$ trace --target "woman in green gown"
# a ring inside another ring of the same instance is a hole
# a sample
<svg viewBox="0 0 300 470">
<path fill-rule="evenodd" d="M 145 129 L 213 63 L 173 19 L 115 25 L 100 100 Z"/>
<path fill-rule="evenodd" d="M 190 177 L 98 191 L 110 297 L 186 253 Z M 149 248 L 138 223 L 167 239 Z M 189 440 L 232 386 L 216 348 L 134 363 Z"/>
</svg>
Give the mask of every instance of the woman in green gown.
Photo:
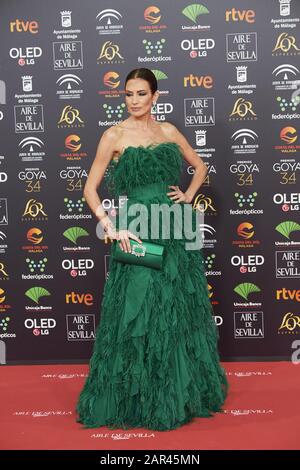
<svg viewBox="0 0 300 470">
<path fill-rule="evenodd" d="M 128 207 L 137 202 L 149 209 L 152 204 L 190 204 L 205 178 L 207 170 L 206 165 L 175 126 L 167 122 L 159 123 L 152 119 L 151 110 L 159 96 L 155 75 L 148 69 L 140 68 L 130 71 L 125 80 L 126 106 L 131 117 L 105 131 L 99 142 L 95 159 L 89 173 L 84 192 L 86 200 L 105 232 L 112 241 L 109 265 L 109 275 L 104 286 L 100 320 L 97 330 L 88 376 L 79 397 L 77 405 L 78 421 L 88 428 L 106 426 L 111 429 L 128 429 L 136 427 L 163 431 L 177 428 L 195 417 L 208 417 L 221 410 L 229 388 L 224 369 L 220 366 L 217 345 L 218 333 L 209 296 L 202 249 L 186 250 L 186 238 L 176 239 L 172 227 L 169 239 L 158 238 L 166 249 L 162 269 L 155 269 L 145 266 L 118 262 L 113 256 L 117 242 L 124 251 L 130 251 L 130 238 L 141 243 L 141 237 L 129 230 L 120 229 L 118 222 L 113 223 L 102 207 L 97 191 L 107 169 L 106 184 L 116 198 L 126 194 Z M 189 186 L 185 192 L 178 187 L 184 158 L 195 170 Z"/>
</svg>

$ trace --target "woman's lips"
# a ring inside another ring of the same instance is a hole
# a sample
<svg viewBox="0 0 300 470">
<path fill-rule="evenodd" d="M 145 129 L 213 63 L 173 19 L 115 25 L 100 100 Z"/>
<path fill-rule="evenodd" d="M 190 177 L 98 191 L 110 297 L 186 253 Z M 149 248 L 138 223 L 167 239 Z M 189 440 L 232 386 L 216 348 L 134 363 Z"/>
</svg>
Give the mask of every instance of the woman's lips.
<svg viewBox="0 0 300 470">
<path fill-rule="evenodd" d="M 133 107 L 131 108 L 133 111 L 137 111 L 141 109 L 140 107 Z"/>
</svg>

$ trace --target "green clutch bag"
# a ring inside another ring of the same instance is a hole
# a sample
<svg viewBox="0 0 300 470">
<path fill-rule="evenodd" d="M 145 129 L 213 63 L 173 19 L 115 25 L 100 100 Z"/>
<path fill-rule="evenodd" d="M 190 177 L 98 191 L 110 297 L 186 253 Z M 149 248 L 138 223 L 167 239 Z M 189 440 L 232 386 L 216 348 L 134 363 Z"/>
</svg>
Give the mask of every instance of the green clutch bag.
<svg viewBox="0 0 300 470">
<path fill-rule="evenodd" d="M 115 250 L 112 256 L 117 261 L 125 263 L 140 265 L 150 267 L 156 269 L 161 269 L 162 265 L 165 248 L 165 246 L 161 245 L 148 241 L 143 241 L 140 243 L 133 239 L 129 239 L 131 247 L 131 252 L 124 252 L 120 247 L 119 241 L 115 240 Z"/>
</svg>

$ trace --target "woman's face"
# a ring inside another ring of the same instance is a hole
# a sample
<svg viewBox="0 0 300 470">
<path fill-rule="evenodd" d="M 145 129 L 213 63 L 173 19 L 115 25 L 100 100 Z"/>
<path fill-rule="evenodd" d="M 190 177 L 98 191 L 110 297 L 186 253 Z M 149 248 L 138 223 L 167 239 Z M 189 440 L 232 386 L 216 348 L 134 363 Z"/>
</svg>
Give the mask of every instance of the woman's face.
<svg viewBox="0 0 300 470">
<path fill-rule="evenodd" d="M 135 117 L 140 117 L 147 113 L 151 113 L 152 104 L 154 97 L 151 91 L 148 81 L 140 78 L 135 78 L 127 81 L 125 89 L 125 100 L 127 107 L 129 113 Z"/>
</svg>

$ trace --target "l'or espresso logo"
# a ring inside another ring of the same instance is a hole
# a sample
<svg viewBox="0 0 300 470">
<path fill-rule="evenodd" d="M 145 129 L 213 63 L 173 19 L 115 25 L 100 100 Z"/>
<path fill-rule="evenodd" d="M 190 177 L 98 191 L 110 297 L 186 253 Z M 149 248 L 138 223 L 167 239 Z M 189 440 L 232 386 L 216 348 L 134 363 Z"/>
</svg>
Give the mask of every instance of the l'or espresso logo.
<svg viewBox="0 0 300 470">
<path fill-rule="evenodd" d="M 18 175 L 19 180 L 24 182 L 26 186 L 26 192 L 33 193 L 40 192 L 42 188 L 42 182 L 46 181 L 47 179 L 46 171 L 39 168 L 25 168 L 25 169 L 19 172 Z"/>
<path fill-rule="evenodd" d="M 70 41 L 66 42 L 53 42 L 53 56 L 54 70 L 67 70 L 83 69 L 83 60 L 82 41 Z"/>
<path fill-rule="evenodd" d="M 192 208 L 202 213 L 205 213 L 205 215 L 212 215 L 216 216 L 217 212 L 213 204 L 212 198 L 208 197 L 203 194 L 198 194 L 194 200 Z"/>
<path fill-rule="evenodd" d="M 300 278 L 300 250 L 292 250 L 290 251 L 276 251 L 275 255 L 276 267 L 276 278 L 286 279 L 287 278 Z M 296 291 L 299 293 L 300 291 Z"/>
<path fill-rule="evenodd" d="M 208 75 L 205 76 L 201 75 L 195 75 L 191 73 L 187 76 L 183 77 L 183 83 L 184 87 L 189 87 L 193 88 L 197 87 L 207 89 L 211 89 L 213 86 L 213 77 Z"/>
<path fill-rule="evenodd" d="M 300 334 L 300 316 L 298 315 L 293 314 L 292 312 L 287 312 L 289 313 L 284 314 L 282 321 L 278 329 L 278 333 L 281 334 Z"/>
<path fill-rule="evenodd" d="M 257 32 L 252 32 L 250 33 L 230 33 L 226 34 L 226 48 L 227 62 L 242 62 L 246 61 L 248 62 L 253 61 L 257 61 Z"/>
<path fill-rule="evenodd" d="M 124 57 L 121 53 L 119 44 L 117 44 L 111 41 L 105 41 L 100 48 L 100 50 L 97 58 L 97 62 L 99 65 L 108 64 L 117 64 L 124 63 L 125 61 Z"/>
<path fill-rule="evenodd" d="M 167 28 L 166 24 L 162 24 L 161 21 L 162 16 L 161 14 L 161 10 L 156 6 L 151 6 L 147 7 L 144 11 L 144 19 L 147 24 L 139 26 L 139 30 L 143 31 L 146 33 L 159 33 L 167 29 Z"/>
<path fill-rule="evenodd" d="M 253 120 L 257 120 L 257 115 L 254 110 L 253 108 L 253 104 L 250 100 L 246 100 L 243 98 L 238 98 L 235 102 L 233 106 L 233 108 L 229 116 L 229 121 L 240 121 Z"/>
<path fill-rule="evenodd" d="M 208 97 L 204 98 L 188 98 L 184 99 L 185 126 L 210 126 L 215 125 L 215 116 L 214 97 Z"/>
<path fill-rule="evenodd" d="M 85 180 L 86 179 L 88 175 L 86 170 L 79 167 L 67 167 L 67 168 L 60 171 L 59 175 L 62 180 L 66 181 L 66 190 L 70 192 L 79 191 L 83 191 Z"/>
<path fill-rule="evenodd" d="M 35 105 L 14 105 L 15 129 L 15 133 L 41 132 L 44 132 L 45 129 L 44 126 L 43 104 L 39 104 Z"/>
<path fill-rule="evenodd" d="M 0 260 L 0 281 L 9 280 L 9 275 L 6 264 Z"/>
<path fill-rule="evenodd" d="M 24 211 L 22 215 L 22 221 L 28 221 L 32 222 L 33 220 L 36 221 L 43 221 L 48 220 L 48 216 L 43 207 L 43 204 L 35 199 L 30 199 L 26 204 Z"/>
<path fill-rule="evenodd" d="M 10 32 L 28 32 L 32 34 L 37 34 L 39 31 L 39 25 L 37 21 L 32 21 L 16 19 L 16 20 L 10 22 L 9 24 L 9 28 Z"/>
<path fill-rule="evenodd" d="M 244 21 L 251 24 L 255 22 L 255 11 L 253 10 L 239 10 L 233 7 L 231 10 L 226 10 L 225 15 L 225 21 L 228 22 L 235 22 Z"/>
<path fill-rule="evenodd" d="M 84 121 L 81 116 L 80 113 L 79 109 L 74 107 L 70 105 L 66 105 L 63 109 L 60 116 L 57 126 L 59 128 L 80 128 L 85 127 L 85 125 Z"/>
<path fill-rule="evenodd" d="M 242 160 L 235 163 L 231 164 L 229 168 L 230 172 L 234 175 L 236 175 L 237 179 L 236 184 L 239 186 L 253 186 L 254 182 L 254 176 L 259 175 L 260 171 L 260 167 L 258 163 L 253 163 L 252 160 Z"/>
<path fill-rule="evenodd" d="M 300 47 L 299 49 L 295 36 L 291 35 L 286 32 L 282 32 L 278 37 L 275 45 L 272 51 L 272 55 L 275 56 L 285 56 L 289 55 L 291 56 L 295 55 L 299 55 L 300 51 Z"/>
</svg>

